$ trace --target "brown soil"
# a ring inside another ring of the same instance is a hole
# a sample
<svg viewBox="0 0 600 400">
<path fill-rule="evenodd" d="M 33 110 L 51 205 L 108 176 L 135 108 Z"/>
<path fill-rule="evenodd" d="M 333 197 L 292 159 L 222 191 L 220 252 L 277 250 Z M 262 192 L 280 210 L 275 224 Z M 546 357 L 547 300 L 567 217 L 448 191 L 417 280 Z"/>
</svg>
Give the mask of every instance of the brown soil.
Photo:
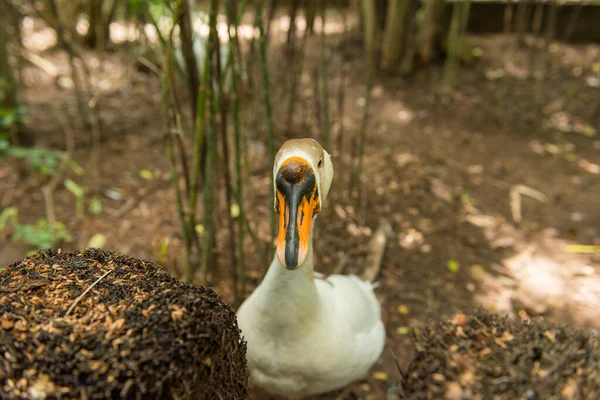
<svg viewBox="0 0 600 400">
<path fill-rule="evenodd" d="M 171 398 L 191 399 L 246 398 L 248 373 L 246 362 L 246 345 L 241 340 L 233 310 L 212 290 L 183 283 L 170 275 L 160 266 L 116 253 L 94 249 L 81 252 L 42 251 L 10 266 L 0 273 L 0 352 L 3 356 L 0 366 L 0 391 L 2 399 L 60 398 L 104 399 Z"/>
<path fill-rule="evenodd" d="M 329 84 L 335 175 L 333 188 L 315 228 L 317 270 L 326 274 L 341 267 L 345 273 L 360 273 L 364 266 L 369 238 L 383 218 L 393 224 L 382 265 L 377 292 L 382 303 L 388 335 L 387 349 L 369 377 L 340 393 L 323 395 L 319 398 L 385 398 L 388 389 L 401 380 L 396 363 L 405 369 L 414 352 L 409 330 L 423 327 L 428 319 L 442 320 L 461 311 L 468 315 L 476 307 L 516 317 L 519 312 L 589 328 L 600 329 L 600 253 L 580 253 L 566 246 L 574 244 L 600 245 L 600 208 L 596 207 L 600 191 L 600 138 L 600 91 L 586 80 L 599 74 L 600 46 L 553 44 L 549 52 L 537 49 L 530 38 L 521 46 L 512 37 L 498 36 L 469 38 L 484 54 L 475 64 L 461 67 L 452 90 L 442 88 L 443 66 L 423 68 L 407 78 L 379 75 L 374 86 L 359 204 L 347 192 L 350 162 L 363 112 L 366 65 L 359 40 L 334 33 L 330 35 Z M 144 259 L 156 259 L 177 277 L 182 275 L 183 247 L 162 139 L 159 77 L 136 69 L 134 59 L 119 52 L 105 54 L 91 69 L 97 85 L 104 84 L 97 104 L 103 124 L 102 170 L 99 179 L 91 179 L 93 168 L 89 161 L 89 134 L 80 124 L 71 90 L 61 89 L 35 67 L 27 66 L 24 72 L 30 122 L 27 128 L 38 144 L 64 149 L 62 127 L 54 116 L 57 106 L 72 123 L 77 139 L 75 158 L 87 171 L 83 178 L 70 173 L 70 177 L 88 188 L 87 202 L 98 185 L 104 211 L 98 216 L 75 217 L 73 196 L 60 186 L 55 195 L 57 219 L 66 223 L 76 239 L 64 248 L 83 248 L 94 233 L 107 235 L 106 247 Z M 261 242 L 258 248 L 248 237 L 246 263 L 250 292 L 260 281 L 267 265 L 262 253 L 268 244 L 270 209 L 269 164 L 261 96 L 245 104 L 242 124 L 248 135 L 249 179 L 245 198 L 251 224 Z M 320 56 L 318 37 L 309 39 L 298 101 L 294 109 L 292 130 L 285 133 L 290 74 L 277 38 L 272 40 L 272 79 L 277 146 L 289 137 L 319 137 L 319 123 L 316 117 L 313 71 L 318 68 Z M 0 167 L 0 206 L 17 205 L 23 222 L 33 222 L 45 216 L 39 178 L 13 163 Z M 219 209 L 216 291 L 231 302 L 225 206 Z M 520 184 L 544 193 L 545 203 L 522 195 L 521 223 L 513 221 L 510 196 Z M 27 247 L 10 242 L 9 230 L 1 240 L 0 264 L 22 258 Z M 65 55 L 50 49 L 43 54 L 68 76 Z M 337 100 L 343 69 L 347 71 L 344 82 L 344 119 L 340 121 Z M 151 180 L 140 178 L 141 169 L 153 172 Z M 257 390 L 253 398 L 269 398 Z M 118 187 L 118 197 L 106 191 Z"/>
</svg>

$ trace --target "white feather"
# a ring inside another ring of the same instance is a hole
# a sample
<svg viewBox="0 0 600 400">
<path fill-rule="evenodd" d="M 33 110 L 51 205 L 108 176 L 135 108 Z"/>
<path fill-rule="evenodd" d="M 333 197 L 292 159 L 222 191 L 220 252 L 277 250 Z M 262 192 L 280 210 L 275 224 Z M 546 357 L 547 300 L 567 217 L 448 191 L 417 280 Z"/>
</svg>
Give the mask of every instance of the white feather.
<svg viewBox="0 0 600 400">
<path fill-rule="evenodd" d="M 275 257 L 264 281 L 242 305 L 238 312 L 238 323 L 248 344 L 247 356 L 252 378 L 255 383 L 271 392 L 287 395 L 303 396 L 321 393 L 337 389 L 365 376 L 380 356 L 385 342 L 385 330 L 381 318 L 381 310 L 370 283 L 362 281 L 356 276 L 331 275 L 326 280 L 314 279 L 304 271 L 305 266 L 294 272 L 284 270 Z"/>
</svg>

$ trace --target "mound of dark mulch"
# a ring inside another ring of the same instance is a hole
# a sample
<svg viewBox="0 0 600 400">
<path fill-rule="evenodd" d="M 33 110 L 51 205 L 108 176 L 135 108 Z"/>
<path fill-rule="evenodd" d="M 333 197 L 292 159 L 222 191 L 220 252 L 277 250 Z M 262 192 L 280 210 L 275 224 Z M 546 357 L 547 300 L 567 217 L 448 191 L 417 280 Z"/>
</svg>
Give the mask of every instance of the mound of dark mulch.
<svg viewBox="0 0 600 400">
<path fill-rule="evenodd" d="M 538 320 L 520 323 L 505 317 L 478 311 L 471 315 L 457 315 L 452 321 L 431 323 L 422 332 L 414 335 L 417 352 L 407 371 L 404 392 L 406 399 L 492 399 L 497 400 L 532 399 L 598 399 L 600 395 L 600 354 L 597 340 L 594 336 L 569 327 L 554 325 Z"/>
<path fill-rule="evenodd" d="M 42 251 L 10 266 L 0 273 L 0 398 L 132 399 L 136 398 L 229 399 L 246 399 L 248 374 L 245 355 L 247 346 L 241 339 L 234 312 L 214 291 L 184 283 L 172 277 L 161 267 L 153 263 L 97 249 L 90 249 L 80 252 Z M 96 281 L 95 287 L 83 294 Z"/>
</svg>

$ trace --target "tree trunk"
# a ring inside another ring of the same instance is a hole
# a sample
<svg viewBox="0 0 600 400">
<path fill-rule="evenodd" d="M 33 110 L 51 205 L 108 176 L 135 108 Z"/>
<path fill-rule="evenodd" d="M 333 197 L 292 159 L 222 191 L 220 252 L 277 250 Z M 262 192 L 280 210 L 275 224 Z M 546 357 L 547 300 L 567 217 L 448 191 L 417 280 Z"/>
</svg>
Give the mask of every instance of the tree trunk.
<svg viewBox="0 0 600 400">
<path fill-rule="evenodd" d="M 8 46 L 12 36 L 10 31 L 12 26 L 11 22 L 12 11 L 11 7 L 6 0 L 0 0 L 0 109 L 13 109 L 16 105 L 16 84 L 14 79 L 9 61 Z"/>
<path fill-rule="evenodd" d="M 377 13 L 377 9 L 375 0 L 363 0 L 362 5 L 364 24 L 364 40 L 365 48 L 369 54 L 374 54 L 377 52 L 379 33 L 379 27 Z"/>
<path fill-rule="evenodd" d="M 440 19 L 443 13 L 444 0 L 426 0 L 424 5 L 423 18 L 418 35 L 418 51 L 421 61 L 425 64 L 429 64 L 433 58 L 436 47 L 436 40 L 439 30 Z"/>
</svg>

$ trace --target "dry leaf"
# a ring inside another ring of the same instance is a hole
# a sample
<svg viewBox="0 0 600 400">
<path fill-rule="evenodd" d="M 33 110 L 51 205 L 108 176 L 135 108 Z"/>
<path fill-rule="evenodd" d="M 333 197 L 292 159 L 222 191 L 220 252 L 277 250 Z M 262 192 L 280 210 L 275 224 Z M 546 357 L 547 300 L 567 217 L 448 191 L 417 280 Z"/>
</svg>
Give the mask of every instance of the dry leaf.
<svg viewBox="0 0 600 400">
<path fill-rule="evenodd" d="M 471 371 L 469 370 L 460 375 L 460 381 L 463 386 L 467 387 L 471 386 L 475 384 L 476 380 L 475 374 Z"/>
<path fill-rule="evenodd" d="M 483 356 L 481 357 L 488 355 L 492 353 L 492 351 L 491 349 L 486 347 L 485 349 L 484 347 L 484 349 L 480 351 L 479 356 Z"/>
<path fill-rule="evenodd" d="M 388 375 L 384 372 L 378 371 L 372 373 L 372 375 L 374 379 L 381 381 L 385 381 L 388 379 Z"/>
<path fill-rule="evenodd" d="M 402 326 L 397 328 L 396 332 L 401 335 L 405 335 L 409 333 L 409 328 L 404 326 Z"/>
<path fill-rule="evenodd" d="M 457 326 L 456 329 L 456 336 L 458 336 L 466 338 L 468 337 L 465 333 L 461 326 Z"/>
<path fill-rule="evenodd" d="M 573 400 L 578 398 L 577 393 L 578 395 L 578 386 L 576 381 L 572 378 L 568 378 L 567 382 L 563 388 L 561 392 L 562 397 L 566 400 Z"/>
<path fill-rule="evenodd" d="M 14 322 L 10 320 L 6 319 L 3 319 L 1 325 L 2 329 L 4 330 L 8 330 L 13 328 L 14 326 Z"/>
<path fill-rule="evenodd" d="M 408 314 L 409 310 L 409 309 L 406 305 L 400 304 L 397 309 L 400 314 L 404 315 Z"/>
<path fill-rule="evenodd" d="M 353 223 L 349 223 L 351 224 L 348 224 L 347 228 L 346 228 L 348 232 L 349 233 L 353 236 L 360 236 L 361 234 L 361 232 L 357 225 Z"/>
<path fill-rule="evenodd" d="M 495 338 L 494 340 L 496 344 L 505 349 L 507 348 L 507 347 L 505 343 L 506 342 L 512 341 L 515 337 L 507 331 L 504 331 L 502 335 L 502 336 Z"/>
<path fill-rule="evenodd" d="M 181 320 L 185 311 L 186 311 L 184 307 L 182 307 L 172 306 L 173 311 L 171 313 L 171 318 L 175 321 Z"/>
<path fill-rule="evenodd" d="M 556 332 L 554 331 L 549 330 L 544 332 L 544 336 L 546 337 L 553 343 L 555 342 L 555 338 Z"/>
<path fill-rule="evenodd" d="M 461 385 L 457 382 L 451 382 L 446 385 L 445 399 L 450 400 L 461 400 L 463 397 L 463 391 Z"/>
<path fill-rule="evenodd" d="M 462 314 L 458 313 L 460 314 L 455 314 L 452 319 L 452 323 L 456 324 L 457 325 L 463 325 L 467 322 L 467 318 L 466 315 Z"/>
</svg>

